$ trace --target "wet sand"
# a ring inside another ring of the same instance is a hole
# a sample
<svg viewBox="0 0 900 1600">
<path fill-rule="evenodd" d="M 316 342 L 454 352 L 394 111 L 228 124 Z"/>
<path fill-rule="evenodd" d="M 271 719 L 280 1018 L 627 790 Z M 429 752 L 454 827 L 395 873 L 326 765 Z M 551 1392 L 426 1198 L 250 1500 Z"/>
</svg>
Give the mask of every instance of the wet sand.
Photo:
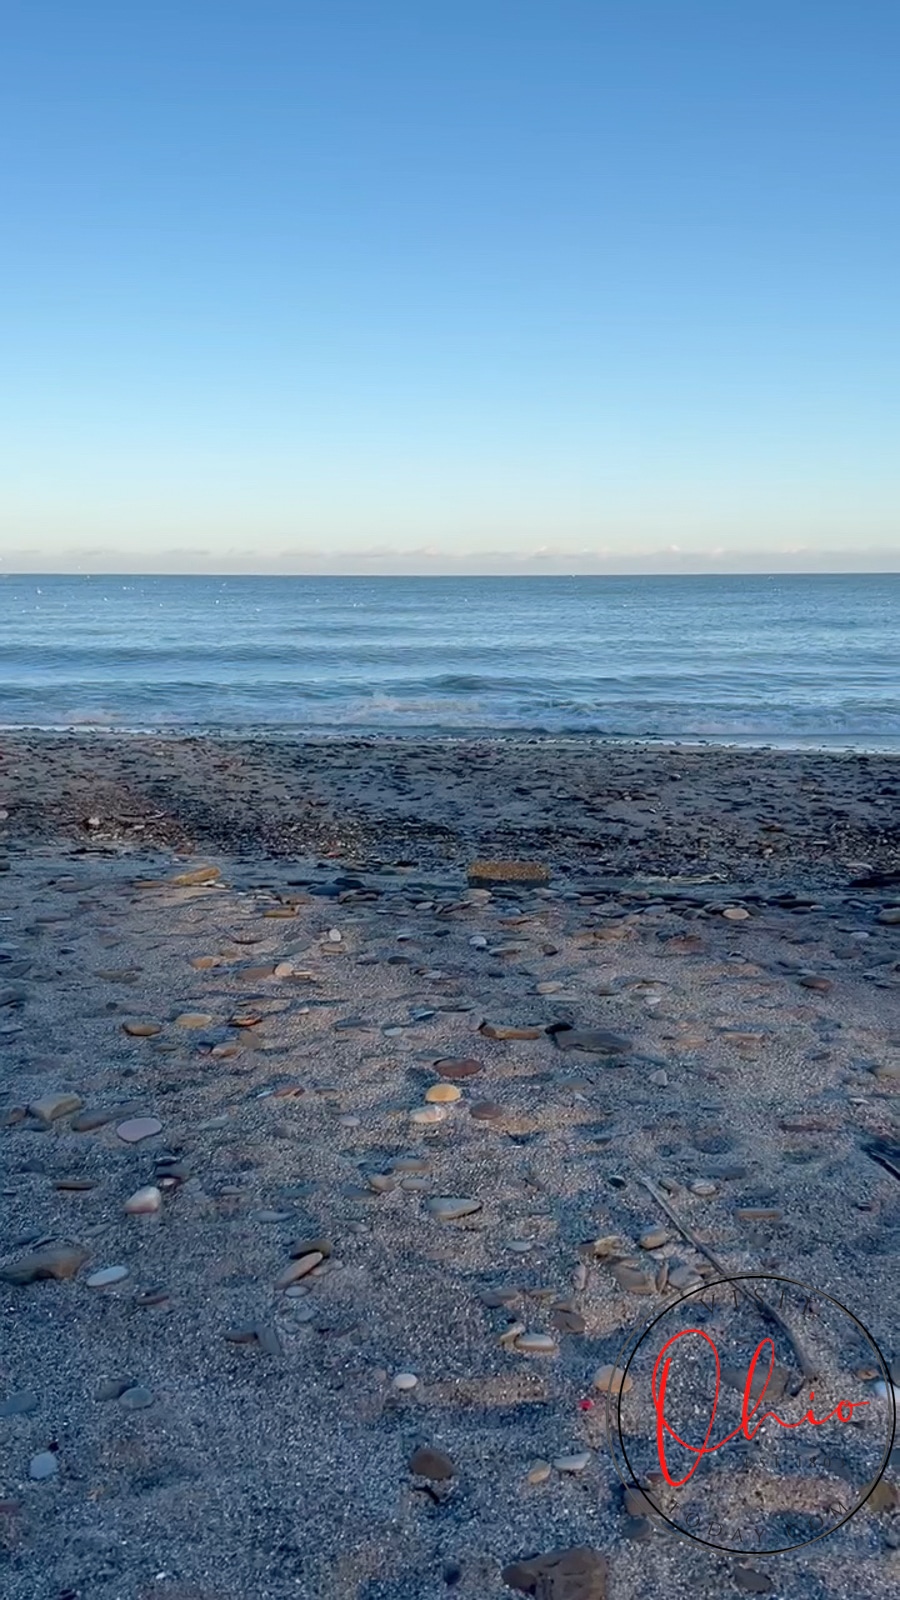
<svg viewBox="0 0 900 1600">
<path fill-rule="evenodd" d="M 900 1183 L 866 1152 L 871 1140 L 897 1141 L 900 1061 L 900 759 L 535 743 L 270 742 L 6 734 L 0 744 L 0 995 L 2 1222 L 0 1265 L 0 1581 L 11 1600 L 246 1600 L 426 1600 L 512 1597 L 510 1564 L 553 1549 L 587 1546 L 606 1558 L 608 1577 L 544 1578 L 543 1600 L 738 1593 L 880 1597 L 900 1589 L 900 1469 L 892 1462 L 877 1501 L 833 1535 L 790 1555 L 738 1559 L 687 1540 L 625 1499 L 604 1438 L 605 1410 L 594 1380 L 631 1329 L 708 1269 L 640 1181 L 647 1174 L 682 1221 L 731 1271 L 785 1272 L 841 1299 L 895 1361 Z M 811 1529 L 826 1469 L 808 1464 L 786 1498 L 777 1484 L 758 1503 L 761 1530 Z M 548 887 L 470 889 L 465 868 L 476 857 L 520 857 L 547 865 Z M 567 1049 L 568 1026 L 616 1036 Z M 41 1258 L 68 1277 L 22 1282 Z"/>
</svg>

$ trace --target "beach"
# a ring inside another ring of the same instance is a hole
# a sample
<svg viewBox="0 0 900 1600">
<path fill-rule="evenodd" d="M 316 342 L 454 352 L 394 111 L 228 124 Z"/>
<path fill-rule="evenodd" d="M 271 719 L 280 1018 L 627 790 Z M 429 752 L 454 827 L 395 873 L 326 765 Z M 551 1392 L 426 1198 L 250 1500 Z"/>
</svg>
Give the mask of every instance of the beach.
<svg viewBox="0 0 900 1600">
<path fill-rule="evenodd" d="M 0 1582 L 9 1600 L 307 1600 L 495 1600 L 520 1592 L 557 1600 L 747 1593 L 875 1599 L 900 1589 L 900 1464 L 895 1450 L 873 1501 L 828 1537 L 809 1543 L 839 1469 L 811 1458 L 790 1485 L 762 1482 L 755 1515 L 766 1549 L 799 1543 L 789 1554 L 744 1557 L 691 1540 L 623 1490 L 609 1449 L 603 1380 L 632 1328 L 715 1271 L 696 1239 L 728 1270 L 800 1279 L 852 1310 L 900 1377 L 896 1329 L 900 1183 L 871 1153 L 900 1141 L 900 756 L 536 738 L 247 737 L 15 732 L 0 735 L 0 1158 L 3 1213 L 0 1265 Z M 726 1528 L 741 1518 L 739 1477 L 721 1492 Z M 539 876 L 500 867 L 469 880 L 474 861 L 527 862 Z M 520 1563 L 572 1548 L 590 1552 L 565 1566 Z M 857 1379 L 875 1407 L 875 1369 Z"/>
</svg>

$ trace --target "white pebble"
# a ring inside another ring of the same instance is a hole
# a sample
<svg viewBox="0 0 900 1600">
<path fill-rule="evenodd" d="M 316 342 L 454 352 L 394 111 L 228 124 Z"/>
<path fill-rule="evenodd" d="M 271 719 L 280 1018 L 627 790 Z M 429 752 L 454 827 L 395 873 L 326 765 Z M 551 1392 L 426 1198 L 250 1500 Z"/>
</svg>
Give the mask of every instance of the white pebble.
<svg viewBox="0 0 900 1600">
<path fill-rule="evenodd" d="M 583 1472 L 590 1463 L 591 1455 L 590 1450 L 576 1453 L 562 1455 L 554 1459 L 553 1465 L 559 1472 L 574 1473 Z"/>
<path fill-rule="evenodd" d="M 417 1387 L 419 1380 L 416 1374 L 403 1371 L 396 1374 L 393 1379 L 393 1387 L 400 1391 L 409 1391 Z"/>
<path fill-rule="evenodd" d="M 414 1108 L 410 1114 L 410 1120 L 414 1123 L 420 1125 L 427 1125 L 439 1123 L 446 1119 L 447 1113 L 446 1107 L 439 1104 L 430 1104 Z"/>
<path fill-rule="evenodd" d="M 103 1288 L 122 1281 L 129 1276 L 129 1269 L 123 1266 L 112 1266 L 107 1268 L 96 1271 L 89 1276 L 86 1281 L 88 1287 L 98 1289 Z"/>
<path fill-rule="evenodd" d="M 124 1208 L 129 1215 L 151 1214 L 159 1211 L 162 1203 L 162 1193 L 158 1187 L 151 1185 L 139 1189 L 125 1201 Z"/>
<path fill-rule="evenodd" d="M 328 931 L 328 941 L 336 944 L 342 942 L 342 934 L 335 928 L 333 928 Z"/>
</svg>

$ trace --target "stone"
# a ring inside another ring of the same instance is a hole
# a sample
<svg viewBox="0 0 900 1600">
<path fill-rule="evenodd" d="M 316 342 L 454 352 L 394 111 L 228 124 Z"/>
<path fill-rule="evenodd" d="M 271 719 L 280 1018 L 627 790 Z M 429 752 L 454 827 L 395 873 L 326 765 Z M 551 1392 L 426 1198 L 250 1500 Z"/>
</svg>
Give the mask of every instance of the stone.
<svg viewBox="0 0 900 1600">
<path fill-rule="evenodd" d="M 97 1108 L 84 1111 L 73 1118 L 70 1124 L 71 1131 L 81 1133 L 94 1131 L 114 1120 L 117 1111 Z"/>
<path fill-rule="evenodd" d="M 443 1082 L 430 1086 L 427 1090 L 425 1096 L 426 1101 L 433 1104 L 451 1104 L 461 1099 L 461 1090 L 451 1082 Z"/>
<path fill-rule="evenodd" d="M 536 1026 L 521 1026 L 509 1024 L 495 1024 L 483 1022 L 478 1031 L 486 1038 L 496 1041 L 521 1041 L 536 1040 L 542 1037 L 543 1029 Z"/>
<path fill-rule="evenodd" d="M 29 1464 L 29 1477 L 36 1482 L 45 1481 L 55 1476 L 58 1472 L 58 1460 L 56 1454 L 50 1451 L 43 1451 L 33 1456 Z"/>
<path fill-rule="evenodd" d="M 631 1376 L 615 1366 L 607 1364 L 599 1368 L 594 1378 L 594 1388 L 601 1392 L 617 1395 L 626 1394 L 633 1388 L 633 1381 Z"/>
<path fill-rule="evenodd" d="M 124 1142 L 132 1144 L 157 1135 L 162 1131 L 162 1122 L 155 1117 L 147 1116 L 127 1119 L 117 1125 L 116 1132 L 119 1138 Z"/>
<path fill-rule="evenodd" d="M 504 1109 L 500 1104 L 492 1101 L 479 1101 L 470 1106 L 470 1116 L 475 1120 L 489 1122 L 501 1121 L 505 1114 Z"/>
<path fill-rule="evenodd" d="M 332 1242 L 323 1237 L 300 1240 L 289 1248 L 287 1253 L 293 1259 L 300 1259 L 314 1253 L 318 1253 L 323 1260 L 331 1257 L 333 1249 Z"/>
<path fill-rule="evenodd" d="M 119 1396 L 119 1404 L 125 1409 L 131 1411 L 148 1408 L 153 1404 L 155 1398 L 151 1391 L 141 1385 L 133 1385 L 126 1388 Z"/>
<path fill-rule="evenodd" d="M 447 1113 L 446 1107 L 439 1104 L 430 1104 L 412 1109 L 410 1113 L 410 1121 L 417 1125 L 430 1125 L 437 1124 L 445 1120 Z"/>
<path fill-rule="evenodd" d="M 660 1248 L 667 1243 L 670 1236 L 667 1230 L 663 1225 L 651 1229 L 642 1234 L 639 1240 L 640 1248 L 647 1250 L 652 1250 Z"/>
<path fill-rule="evenodd" d="M 553 1551 L 515 1562 L 502 1569 L 502 1578 L 506 1584 L 535 1600 L 606 1600 L 608 1568 L 606 1557 L 590 1547 L 574 1547 L 570 1549 Z"/>
<path fill-rule="evenodd" d="M 623 1501 L 626 1512 L 632 1517 L 645 1517 L 655 1509 L 644 1493 L 637 1487 L 633 1485 L 625 1488 Z"/>
<path fill-rule="evenodd" d="M 613 1275 L 619 1287 L 630 1293 L 640 1295 L 649 1295 L 655 1291 L 655 1279 L 647 1274 L 641 1267 L 627 1262 L 616 1262 L 613 1267 Z"/>
<path fill-rule="evenodd" d="M 88 1276 L 86 1283 L 89 1288 L 102 1289 L 123 1281 L 130 1276 L 128 1267 L 118 1265 L 98 1270 Z"/>
<path fill-rule="evenodd" d="M 422 1446 L 415 1450 L 409 1461 L 409 1471 L 415 1475 L 433 1482 L 447 1482 L 455 1476 L 455 1467 L 450 1457 L 442 1451 L 431 1446 Z"/>
<path fill-rule="evenodd" d="M 538 1460 L 533 1463 L 528 1472 L 526 1481 L 532 1485 L 538 1485 L 546 1481 L 550 1477 L 552 1469 L 551 1464 L 543 1460 Z"/>
<path fill-rule="evenodd" d="M 745 907 L 739 906 L 728 906 L 723 909 L 722 916 L 727 920 L 734 922 L 738 922 L 750 919 L 751 914 Z"/>
<path fill-rule="evenodd" d="M 463 1080 L 479 1074 L 483 1069 L 483 1063 L 473 1058 L 447 1058 L 436 1061 L 435 1069 L 442 1079 L 453 1082 Z"/>
<path fill-rule="evenodd" d="M 463 1197 L 433 1197 L 427 1203 L 427 1208 L 434 1217 L 441 1221 L 450 1221 L 481 1212 L 482 1204 L 479 1200 Z"/>
<path fill-rule="evenodd" d="M 770 1593 L 773 1587 L 772 1581 L 764 1574 L 755 1569 L 737 1565 L 733 1570 L 731 1575 L 736 1587 L 748 1593 L 761 1594 Z"/>
<path fill-rule="evenodd" d="M 540 1355 L 555 1355 L 558 1350 L 558 1345 L 552 1336 L 538 1332 L 526 1331 L 516 1335 L 514 1348 L 521 1353 Z"/>
<path fill-rule="evenodd" d="M 122 1026 L 123 1030 L 128 1036 L 140 1038 L 148 1038 L 159 1034 L 162 1030 L 162 1024 L 148 1020 L 134 1019 L 123 1022 Z"/>
<path fill-rule="evenodd" d="M 470 886 L 488 888 L 494 885 L 514 884 L 533 885 L 543 885 L 549 883 L 549 872 L 546 866 L 538 863 L 510 860 L 481 860 L 471 863 L 467 871 L 467 878 Z"/>
<path fill-rule="evenodd" d="M 190 887 L 199 886 L 214 882 L 221 877 L 220 868 L 212 865 L 203 865 L 178 873 L 168 880 L 175 887 Z"/>
<path fill-rule="evenodd" d="M 416 1374 L 403 1371 L 396 1373 L 391 1383 L 395 1389 L 401 1392 L 408 1392 L 413 1390 L 418 1386 L 419 1380 Z"/>
<path fill-rule="evenodd" d="M 833 989 L 833 981 L 823 976 L 812 975 L 808 975 L 800 978 L 798 982 L 800 986 L 812 991 L 827 994 Z"/>
<path fill-rule="evenodd" d="M 62 1281 L 74 1278 L 87 1260 L 89 1252 L 81 1246 L 60 1245 L 44 1247 L 21 1258 L 9 1266 L 0 1270 L 0 1280 L 19 1285 L 26 1285 L 41 1280 L 52 1279 Z"/>
<path fill-rule="evenodd" d="M 175 1026 L 189 1030 L 199 1030 L 209 1027 L 213 1021 L 213 1014 L 198 1012 L 186 1012 L 178 1015 L 175 1019 Z"/>
<path fill-rule="evenodd" d="M 127 1214 L 134 1215 L 153 1214 L 160 1210 L 162 1203 L 162 1191 L 154 1185 L 147 1185 L 134 1192 L 124 1203 L 124 1209 Z"/>
<path fill-rule="evenodd" d="M 282 1290 L 304 1278 L 320 1265 L 324 1258 L 320 1251 L 312 1251 L 296 1260 L 280 1274 L 275 1285 L 276 1290 Z"/>
<path fill-rule="evenodd" d="M 782 1212 L 779 1208 L 771 1207 L 746 1207 L 737 1209 L 735 1214 L 738 1221 L 747 1222 L 766 1221 L 773 1222 L 780 1221 L 782 1217 Z"/>
<path fill-rule="evenodd" d="M 28 1106 L 29 1113 L 48 1125 L 59 1118 L 81 1110 L 83 1102 L 80 1096 L 73 1092 L 62 1091 L 54 1093 L 48 1093 Z"/>
<path fill-rule="evenodd" d="M 553 1459 L 553 1467 L 562 1473 L 578 1474 L 584 1471 L 588 1466 L 591 1460 L 591 1453 L 589 1450 L 575 1453 L 561 1455 Z"/>
<path fill-rule="evenodd" d="M 37 1409 L 39 1402 L 39 1396 L 32 1391 L 22 1390 L 13 1393 L 0 1403 L 0 1418 L 9 1418 L 20 1415 L 26 1415 Z"/>
<path fill-rule="evenodd" d="M 594 1054 L 616 1055 L 629 1053 L 634 1049 L 631 1041 L 619 1035 L 605 1030 L 576 1028 L 566 1024 L 552 1024 L 546 1031 L 552 1036 L 558 1048 L 564 1051 L 574 1050 Z"/>
<path fill-rule="evenodd" d="M 715 1183 L 710 1180 L 704 1179 L 699 1179 L 694 1181 L 690 1185 L 690 1192 L 699 1197 L 709 1197 L 713 1195 L 717 1192 L 717 1187 Z"/>
<path fill-rule="evenodd" d="M 882 925 L 893 926 L 900 925 L 900 906 L 885 907 L 877 914 L 876 921 Z"/>
</svg>

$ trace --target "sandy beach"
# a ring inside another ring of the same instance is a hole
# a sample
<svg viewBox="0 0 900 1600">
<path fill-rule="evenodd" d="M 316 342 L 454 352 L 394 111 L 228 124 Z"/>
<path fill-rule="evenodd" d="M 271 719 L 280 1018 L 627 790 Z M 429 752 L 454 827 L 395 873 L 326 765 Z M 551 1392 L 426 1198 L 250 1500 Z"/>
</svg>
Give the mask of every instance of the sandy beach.
<svg viewBox="0 0 900 1600">
<path fill-rule="evenodd" d="M 0 740 L 0 1247 L 0 1588 L 12 1600 L 500 1600 L 520 1592 L 555 1600 L 760 1593 L 820 1600 L 900 1594 L 900 1465 L 896 1450 L 874 1500 L 836 1533 L 791 1554 L 742 1560 L 687 1539 L 624 1494 L 607 1446 L 599 1370 L 614 1362 L 628 1331 L 712 1269 L 641 1182 L 648 1175 L 677 1217 L 731 1271 L 785 1273 L 841 1300 L 896 1363 L 900 1183 L 869 1151 L 900 1140 L 900 756 L 603 745 L 573 741 L 242 740 L 6 732 Z M 776 1484 L 759 1505 L 759 1527 L 810 1538 L 826 1467 L 809 1463 L 792 1499 Z M 543 865 L 546 883 L 471 887 L 467 867 L 489 857 Z M 521 1567 L 528 1558 L 574 1548 L 595 1552 L 565 1566 Z"/>
</svg>

